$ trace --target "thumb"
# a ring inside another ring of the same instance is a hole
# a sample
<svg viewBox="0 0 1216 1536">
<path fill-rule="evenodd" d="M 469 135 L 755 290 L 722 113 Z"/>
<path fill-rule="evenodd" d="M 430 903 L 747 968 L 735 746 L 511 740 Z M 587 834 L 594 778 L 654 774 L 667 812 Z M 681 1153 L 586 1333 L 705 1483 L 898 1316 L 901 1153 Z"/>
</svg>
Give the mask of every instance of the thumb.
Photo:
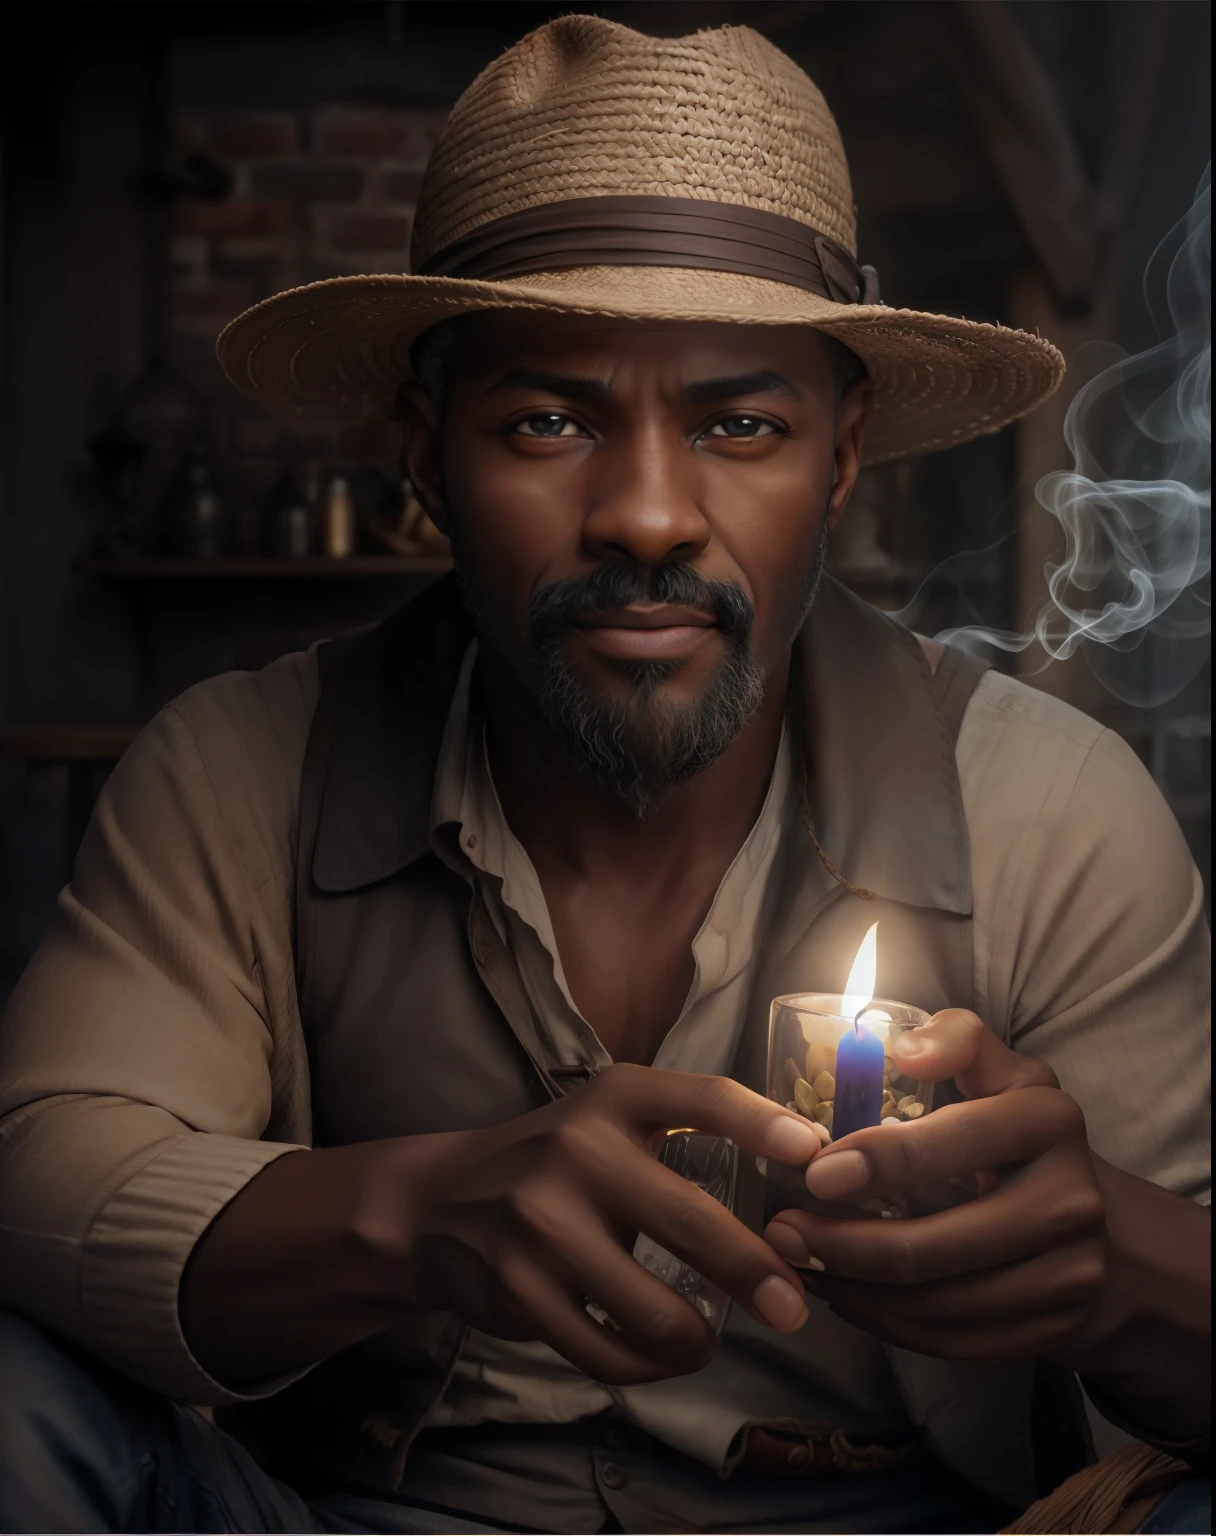
<svg viewBox="0 0 1216 1536">
<path fill-rule="evenodd" d="M 949 1008 L 936 1014 L 924 1026 L 901 1033 L 891 1046 L 891 1054 L 906 1076 L 923 1081 L 941 1081 L 954 1078 L 966 1099 L 989 1097 L 1023 1087 L 1038 1086 L 1059 1087 L 1057 1078 L 1045 1063 L 1017 1054 L 999 1040 L 972 1011 Z"/>
</svg>

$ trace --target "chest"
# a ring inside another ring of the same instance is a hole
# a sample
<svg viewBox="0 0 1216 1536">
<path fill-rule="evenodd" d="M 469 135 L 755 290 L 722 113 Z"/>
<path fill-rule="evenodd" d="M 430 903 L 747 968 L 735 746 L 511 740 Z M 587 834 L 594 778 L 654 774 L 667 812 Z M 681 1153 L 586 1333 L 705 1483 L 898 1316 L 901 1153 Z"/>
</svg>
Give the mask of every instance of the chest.
<svg viewBox="0 0 1216 1536">
<path fill-rule="evenodd" d="M 575 882 L 541 874 L 540 881 L 567 986 L 574 1003 L 613 1060 L 649 1064 L 684 1007 L 695 977 L 694 943 L 712 903 L 714 887 L 708 878 L 681 887 L 630 889 L 622 884 L 597 887 L 589 882 Z"/>
<path fill-rule="evenodd" d="M 297 977 L 310 1066 L 315 1132 L 319 1146 L 483 1126 L 517 1117 L 545 1104 L 563 1086 L 546 1072 L 519 977 L 463 882 L 431 858 L 367 889 L 337 894 L 301 892 L 297 931 Z M 878 992 L 931 1010 L 969 1003 L 971 990 L 970 925 L 967 920 L 881 902 L 861 902 L 843 892 L 826 899 L 808 913 L 784 911 L 766 938 L 739 1005 L 744 1021 L 734 1075 L 759 1087 L 763 1080 L 769 999 L 784 992 L 841 989 L 861 936 L 876 917 L 880 923 Z M 630 1015 L 626 992 L 619 1016 L 665 1033 L 682 1006 L 688 981 L 675 983 L 664 1013 L 642 1006 Z M 635 1037 L 622 1033 L 617 1052 L 638 1041 L 636 1059 L 652 1059 L 658 1041 L 639 1030 Z M 615 951 L 618 966 L 640 979 L 652 975 L 626 949 Z M 579 985 L 597 985 L 598 970 L 587 969 Z"/>
<path fill-rule="evenodd" d="M 311 894 L 303 900 L 297 927 L 297 975 L 311 1074 L 315 1135 L 318 1145 L 335 1145 L 387 1137 L 483 1127 L 522 1115 L 550 1101 L 550 1092 L 485 979 L 498 958 L 489 951 L 487 927 L 472 920 L 468 888 L 434 860 L 429 860 L 369 889 L 333 895 Z"/>
</svg>

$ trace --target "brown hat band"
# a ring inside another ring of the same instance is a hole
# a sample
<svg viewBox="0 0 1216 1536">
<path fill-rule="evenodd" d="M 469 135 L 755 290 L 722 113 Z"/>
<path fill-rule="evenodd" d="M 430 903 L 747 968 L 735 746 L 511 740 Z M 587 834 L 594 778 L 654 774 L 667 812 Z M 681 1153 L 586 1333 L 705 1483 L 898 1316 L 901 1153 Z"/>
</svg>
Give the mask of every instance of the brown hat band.
<svg viewBox="0 0 1216 1536">
<path fill-rule="evenodd" d="M 797 220 L 737 204 L 648 196 L 604 196 L 547 203 L 491 221 L 445 247 L 423 263 L 416 275 L 492 280 L 566 268 L 596 266 L 654 266 L 699 268 L 743 274 L 788 284 L 842 304 L 879 304 L 878 278 L 873 267 L 860 267 L 843 245 Z"/>
</svg>

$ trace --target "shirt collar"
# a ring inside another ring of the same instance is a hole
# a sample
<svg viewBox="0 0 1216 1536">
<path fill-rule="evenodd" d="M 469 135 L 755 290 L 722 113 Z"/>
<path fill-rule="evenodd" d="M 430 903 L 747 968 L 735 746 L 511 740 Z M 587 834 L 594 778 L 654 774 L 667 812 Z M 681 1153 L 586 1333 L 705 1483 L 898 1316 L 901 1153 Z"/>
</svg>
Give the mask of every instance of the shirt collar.
<svg viewBox="0 0 1216 1536">
<path fill-rule="evenodd" d="M 851 883 L 897 902 L 960 913 L 971 909 L 970 852 L 953 742 L 937 707 L 930 668 L 914 635 L 827 578 L 796 646 L 791 703 L 805 761 L 815 830 L 825 852 Z M 429 852 L 437 764 L 472 632 L 452 578 L 445 578 L 366 637 L 322 649 L 322 699 L 314 727 L 315 747 L 328 758 L 311 872 L 321 891 L 352 891 L 386 878 Z"/>
</svg>

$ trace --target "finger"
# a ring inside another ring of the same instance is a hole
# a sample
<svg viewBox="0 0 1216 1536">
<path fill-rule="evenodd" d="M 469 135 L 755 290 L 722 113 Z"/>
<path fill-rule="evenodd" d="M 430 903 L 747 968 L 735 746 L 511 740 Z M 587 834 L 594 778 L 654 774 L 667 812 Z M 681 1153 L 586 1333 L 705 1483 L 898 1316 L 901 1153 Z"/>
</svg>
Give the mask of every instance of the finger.
<svg viewBox="0 0 1216 1536">
<path fill-rule="evenodd" d="M 714 1353 L 716 1336 L 691 1304 L 644 1268 L 589 1211 L 585 1217 L 571 1216 L 556 1239 L 555 1257 L 571 1287 L 603 1309 L 628 1341 L 666 1375 L 688 1374 L 704 1366 Z"/>
<path fill-rule="evenodd" d="M 891 1220 L 824 1215 L 804 1210 L 787 1210 L 775 1217 L 768 1230 L 774 1248 L 796 1264 L 796 1243 L 830 1275 L 908 1286 L 990 1268 L 1094 1236 L 1103 1230 L 1105 1215 L 1101 1195 L 1076 1157 L 1054 1152 L 1007 1179 L 990 1195 L 929 1216 Z M 775 1233 L 777 1223 L 789 1230 Z"/>
<path fill-rule="evenodd" d="M 919 1081 L 941 1081 L 954 1078 L 967 1098 L 982 1098 L 1029 1086 L 1058 1087 L 1058 1080 L 1046 1063 L 1016 1053 L 1001 1042 L 974 1013 L 960 1009 L 947 1009 L 935 1015 L 924 1026 L 897 1034 L 891 1041 L 891 1054 L 904 1074 Z"/>
<path fill-rule="evenodd" d="M 860 1200 L 1037 1159 L 1052 1147 L 1083 1147 L 1085 1140 L 1085 1118 L 1074 1100 L 1054 1088 L 1029 1087 L 1017 1092 L 946 1106 L 915 1121 L 854 1132 L 825 1148 L 805 1171 L 806 1188 L 818 1198 Z"/>
<path fill-rule="evenodd" d="M 815 1274 L 804 1279 L 808 1289 L 833 1307 L 876 1318 L 894 1312 L 905 1322 L 964 1328 L 974 1323 L 998 1323 L 1038 1311 L 1053 1312 L 1092 1305 L 1103 1282 L 1105 1270 L 1100 1247 L 1092 1241 L 1081 1241 L 1019 1261 L 974 1273 L 916 1285 L 904 1286 Z"/>
<path fill-rule="evenodd" d="M 765 1242 L 708 1193 L 648 1155 L 633 1139 L 599 1115 L 571 1115 L 554 1131 L 550 1167 L 529 1179 L 516 1181 L 511 1196 L 515 1213 L 536 1245 L 550 1252 L 563 1249 L 562 1231 L 580 1205 L 588 1205 L 620 1231 L 644 1233 L 722 1288 L 758 1321 L 784 1332 L 793 1332 L 805 1322 L 806 1307 L 797 1275 Z M 578 1197 L 570 1199 L 572 1184 Z"/>
<path fill-rule="evenodd" d="M 818 1135 L 806 1121 L 728 1078 L 684 1073 L 620 1064 L 607 1069 L 591 1087 L 598 1099 L 622 1123 L 641 1133 L 685 1127 L 726 1137 L 746 1152 L 791 1164 L 806 1164 L 818 1151 L 821 1144 Z"/>
<path fill-rule="evenodd" d="M 536 1322 L 535 1335 L 593 1380 L 612 1385 L 625 1385 L 658 1380 L 672 1373 L 650 1358 L 624 1335 L 596 1321 L 587 1313 L 583 1299 L 537 1262 L 534 1255 L 520 1247 L 500 1256 L 498 1268 L 500 1282 L 508 1289 L 516 1307 L 525 1310 Z"/>
<path fill-rule="evenodd" d="M 616 1225 L 647 1235 L 721 1288 L 758 1321 L 785 1333 L 802 1327 L 807 1315 L 798 1276 L 771 1247 L 707 1192 L 652 1159 L 626 1139 L 596 1137 L 594 1120 L 581 1120 L 570 1124 L 564 1138 L 567 1176 L 572 1170 L 594 1206 Z M 541 1207 L 551 1209 L 550 1203 L 542 1199 Z"/>
</svg>

